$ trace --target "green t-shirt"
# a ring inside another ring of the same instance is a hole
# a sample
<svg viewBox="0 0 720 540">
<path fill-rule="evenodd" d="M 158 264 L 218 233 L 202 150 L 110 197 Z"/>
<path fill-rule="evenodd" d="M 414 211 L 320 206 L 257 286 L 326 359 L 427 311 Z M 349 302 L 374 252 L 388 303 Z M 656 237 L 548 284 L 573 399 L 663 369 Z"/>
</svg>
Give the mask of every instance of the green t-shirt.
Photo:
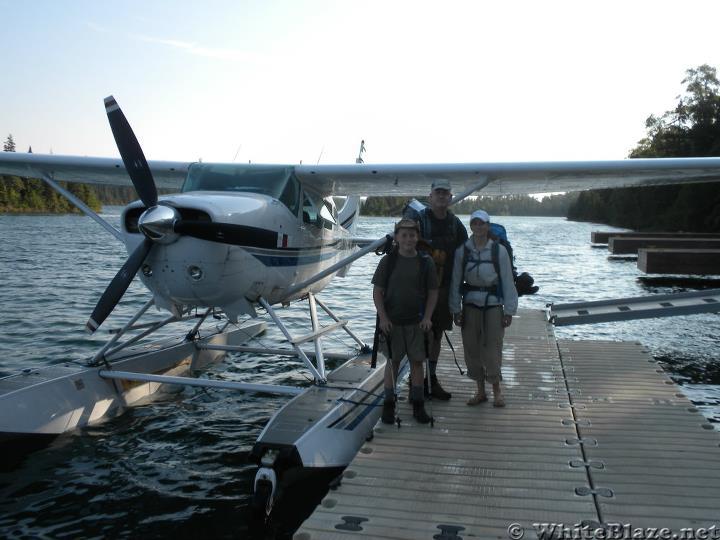
<svg viewBox="0 0 720 540">
<path fill-rule="evenodd" d="M 431 258 L 425 256 L 425 262 L 421 261 L 421 256 L 405 257 L 397 253 L 395 266 L 388 281 L 386 275 L 389 257 L 388 255 L 382 258 L 372 279 L 372 283 L 381 288 L 386 288 L 384 294 L 384 302 L 387 315 L 392 323 L 404 325 L 419 323 L 422 318 L 427 296 L 427 291 L 437 289 L 438 283 L 435 267 Z M 423 266 L 427 269 L 423 274 Z"/>
</svg>

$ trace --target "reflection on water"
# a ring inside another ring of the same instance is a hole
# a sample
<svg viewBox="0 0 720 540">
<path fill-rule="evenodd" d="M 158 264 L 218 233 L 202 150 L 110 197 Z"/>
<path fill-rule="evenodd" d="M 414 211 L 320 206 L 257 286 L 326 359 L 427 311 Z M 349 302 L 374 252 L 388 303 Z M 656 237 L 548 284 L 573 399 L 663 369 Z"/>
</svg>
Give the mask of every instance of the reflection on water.
<svg viewBox="0 0 720 540">
<path fill-rule="evenodd" d="M 0 529 L 5 537 L 138 537 L 201 536 L 211 538 L 236 538 L 250 535 L 249 506 L 254 467 L 246 458 L 261 428 L 286 398 L 269 396 L 260 397 L 213 390 L 186 389 L 78 434 L 59 438 L 48 449 L 34 453 L 13 470 L 0 472 Z M 0 343 L 0 373 L 66 361 L 82 361 L 92 354 L 102 336 L 87 337 L 82 328 L 96 300 L 127 257 L 123 247 L 89 219 L 78 216 L 0 216 L 2 286 L 0 300 L 4 310 L 3 339 Z M 531 272 L 540 288 L 538 295 L 521 298 L 521 308 L 545 309 L 546 304 L 674 292 L 705 286 L 688 281 L 677 283 L 644 276 L 633 262 L 608 260 L 607 251 L 590 246 L 590 231 L 608 227 L 549 218 L 497 218 L 507 227 L 520 271 Z M 646 320 L 560 328 L 556 332 L 563 339 L 599 339 L 641 341 L 664 365 L 708 418 L 720 420 L 720 363 L 717 355 L 720 318 L 716 313 L 661 320 Z M 346 279 L 335 279 L 321 296 L 341 318 L 348 318 L 357 334 L 370 341 L 375 321 L 369 281 L 378 259 L 371 255 L 354 263 Z M 230 380 L 308 385 L 299 361 L 280 357 L 267 359 L 249 355 L 232 355 L 224 365 L 213 368 L 212 376 Z M 136 279 L 107 326 L 115 326 L 145 302 L 147 293 Z M 391 230 L 392 218 L 362 218 L 358 236 L 375 238 Z M 307 317 L 302 307 L 294 305 L 279 312 L 293 329 L 310 329 Z M 354 346 L 352 341 L 333 333 L 324 340 L 329 349 L 341 350 Z M 253 343 L 258 346 L 275 346 L 280 333 L 274 328 Z M 541 401 L 555 389 L 555 379 L 549 373 L 546 386 L 533 394 Z M 281 520 L 261 535 L 281 537 L 288 532 Z M 325 490 L 325 483 L 303 484 L 303 489 Z M 120 213 L 113 208 L 105 217 L 116 224 Z M 507 369 L 505 383 L 512 385 L 515 375 Z"/>
</svg>

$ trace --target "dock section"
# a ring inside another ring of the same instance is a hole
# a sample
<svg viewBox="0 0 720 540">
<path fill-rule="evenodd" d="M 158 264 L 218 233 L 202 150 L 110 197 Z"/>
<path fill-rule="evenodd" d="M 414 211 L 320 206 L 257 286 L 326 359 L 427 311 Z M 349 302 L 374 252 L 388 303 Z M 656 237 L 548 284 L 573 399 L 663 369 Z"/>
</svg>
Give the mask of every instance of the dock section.
<svg viewBox="0 0 720 540">
<path fill-rule="evenodd" d="M 508 538 L 508 527 L 516 523 L 527 539 L 539 537 L 535 524 L 551 523 L 595 525 L 620 521 L 638 526 L 709 527 L 715 523 L 720 492 L 720 436 L 665 375 L 650 355 L 638 343 L 557 341 L 543 311 L 522 310 L 506 334 L 503 375 L 507 408 L 493 408 L 491 402 L 472 407 L 466 405 L 474 384 L 456 371 L 451 352 L 444 346 L 439 378 L 454 397 L 448 402 L 432 402 L 433 427 L 414 423 L 407 399 L 400 404 L 401 428 L 377 424 L 374 439 L 366 443 L 345 471 L 340 486 L 330 492 L 294 536 L 295 540 L 362 538 Z M 457 330 L 452 337 L 462 366 L 462 348 Z"/>
<path fill-rule="evenodd" d="M 622 232 L 600 231 L 593 231 L 591 234 L 591 243 L 596 244 L 608 244 L 610 237 L 627 238 L 703 238 L 716 238 L 720 239 L 720 234 L 714 233 L 696 233 L 674 232 Z"/>
<path fill-rule="evenodd" d="M 720 274 L 720 249 L 648 249 L 640 248 L 638 252 L 638 258 L 637 265 L 640 270 L 646 273 L 665 274 L 671 273 L 705 275 Z"/>
<path fill-rule="evenodd" d="M 608 244 L 608 249 L 612 255 L 617 255 L 638 254 L 638 250 L 642 248 L 649 249 L 679 249 L 692 250 L 705 249 L 720 250 L 720 238 L 662 238 L 658 237 L 640 238 L 630 238 L 610 237 Z"/>
</svg>

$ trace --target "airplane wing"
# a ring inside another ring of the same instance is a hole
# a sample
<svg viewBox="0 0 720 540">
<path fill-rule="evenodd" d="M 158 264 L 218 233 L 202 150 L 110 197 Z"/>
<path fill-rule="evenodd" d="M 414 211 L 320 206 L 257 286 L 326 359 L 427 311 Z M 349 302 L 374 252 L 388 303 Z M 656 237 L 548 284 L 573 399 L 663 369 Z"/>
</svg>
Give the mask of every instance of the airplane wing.
<svg viewBox="0 0 720 540">
<path fill-rule="evenodd" d="M 133 185 L 120 158 L 106 158 L 70 156 L 7 152 L 0 152 L 0 174 L 32 178 L 40 178 L 45 174 L 50 175 L 53 179 L 61 181 L 92 184 L 123 185 L 129 186 Z M 190 162 L 148 161 L 154 179 L 157 187 L 171 189 L 179 191 L 185 178 Z"/>
<path fill-rule="evenodd" d="M 325 194 L 340 195 L 407 196 L 428 195 L 433 180 L 443 178 L 451 182 L 456 195 L 487 181 L 487 185 L 481 189 L 481 195 L 502 195 L 575 191 L 593 189 L 720 181 L 720 158 L 659 158 L 655 159 L 630 159 L 610 161 L 526 162 L 439 164 L 373 164 L 294 166 L 299 180 Z"/>
<path fill-rule="evenodd" d="M 503 195 L 587 190 L 592 189 L 720 181 L 720 158 L 659 158 L 655 159 L 629 159 L 610 161 L 522 162 L 439 164 L 402 164 L 292 165 L 299 180 L 307 187 L 323 196 L 337 195 L 412 196 L 428 195 L 433 179 L 444 178 L 451 182 L 455 195 L 486 183 L 482 190 L 482 195 Z M 45 173 L 57 180 L 95 184 L 131 185 L 121 159 L 0 152 L 0 174 L 39 178 Z M 147 161 L 158 187 L 179 190 L 191 162 Z M 237 165 L 250 169 L 253 165 Z M 268 167 L 266 163 L 257 167 Z"/>
</svg>

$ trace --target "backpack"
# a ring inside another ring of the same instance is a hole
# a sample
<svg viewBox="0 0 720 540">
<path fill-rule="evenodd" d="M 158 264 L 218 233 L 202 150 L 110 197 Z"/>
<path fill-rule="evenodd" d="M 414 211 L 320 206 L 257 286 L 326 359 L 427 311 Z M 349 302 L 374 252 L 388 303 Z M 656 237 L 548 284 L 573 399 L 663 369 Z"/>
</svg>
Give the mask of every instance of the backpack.
<svg viewBox="0 0 720 540">
<path fill-rule="evenodd" d="M 503 242 L 498 238 L 491 236 L 494 241 L 491 247 L 491 262 L 498 277 L 498 283 L 494 286 L 483 287 L 481 286 L 473 286 L 466 283 L 464 278 L 468 261 L 476 263 L 472 268 L 479 265 L 488 261 L 476 260 L 470 260 L 470 249 L 465 245 L 463 245 L 463 255 L 461 268 L 463 269 L 463 281 L 461 284 L 461 294 L 464 296 L 467 292 L 474 291 L 480 291 L 492 294 L 501 302 L 503 298 L 502 276 L 499 263 L 499 247 Z M 504 226 L 498 224 L 497 226 L 505 232 Z M 512 262 L 511 248 L 508 251 Z M 485 298 L 487 303 L 488 297 Z"/>
<path fill-rule="evenodd" d="M 416 199 L 412 199 L 405 206 L 402 211 L 402 217 L 411 219 L 419 223 L 422 231 L 422 238 L 429 242 L 432 236 L 431 231 L 431 221 L 429 215 L 430 208 L 426 205 Z M 452 212 L 448 212 L 454 217 L 454 227 L 452 227 L 452 235 L 455 240 L 458 236 L 458 224 L 462 225 L 459 219 Z"/>
</svg>

